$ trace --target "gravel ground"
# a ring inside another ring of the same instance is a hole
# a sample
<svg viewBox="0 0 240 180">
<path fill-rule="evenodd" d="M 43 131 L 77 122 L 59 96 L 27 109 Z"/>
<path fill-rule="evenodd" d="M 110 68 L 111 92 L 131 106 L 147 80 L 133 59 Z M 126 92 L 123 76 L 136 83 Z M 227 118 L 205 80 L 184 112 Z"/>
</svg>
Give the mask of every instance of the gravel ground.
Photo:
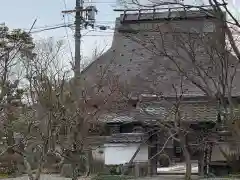
<svg viewBox="0 0 240 180">
<path fill-rule="evenodd" d="M 182 175 L 158 175 L 160 176 L 152 177 L 140 178 L 137 180 L 184 180 L 184 176 Z M 201 179 L 197 176 L 194 176 L 193 174 L 192 179 L 193 180 L 240 180 L 240 179 L 228 178 L 211 178 Z"/>
<path fill-rule="evenodd" d="M 57 175 L 43 174 L 41 176 L 41 180 L 71 180 L 71 178 L 64 178 Z M 28 180 L 28 176 L 27 175 L 23 175 L 23 176 L 15 178 L 1 178 L 1 180 Z"/>
<path fill-rule="evenodd" d="M 138 180 L 183 180 L 184 178 L 184 176 L 182 175 L 158 175 L 160 176 L 148 177 L 142 178 L 138 178 Z M 68 178 L 60 177 L 60 175 L 50 174 L 42 174 L 40 180 L 71 180 L 71 178 Z M 15 178 L 1 178 L 1 180 L 28 180 L 28 176 L 26 175 L 23 176 Z M 240 180 L 240 179 L 228 178 L 211 178 L 207 179 L 200 179 L 203 180 Z M 198 176 L 192 176 L 192 179 L 195 180 L 199 180 Z M 79 180 L 90 180 L 90 178 L 79 178 Z"/>
<path fill-rule="evenodd" d="M 40 180 L 71 180 L 71 178 L 66 178 L 59 176 L 61 175 L 51 174 L 42 174 L 40 178 Z M 2 180 L 28 180 L 28 176 L 27 175 L 23 175 L 23 176 L 15 178 L 0 178 Z M 82 178 L 79 180 L 90 180 L 90 178 Z"/>
<path fill-rule="evenodd" d="M 157 168 L 157 172 L 160 174 L 163 173 L 161 174 L 168 173 L 185 173 L 186 171 L 186 164 L 184 163 L 178 163 L 174 165 L 172 165 L 169 167 L 161 168 Z M 198 173 L 198 164 L 196 163 L 192 163 L 192 173 L 196 173 L 194 174 Z"/>
</svg>

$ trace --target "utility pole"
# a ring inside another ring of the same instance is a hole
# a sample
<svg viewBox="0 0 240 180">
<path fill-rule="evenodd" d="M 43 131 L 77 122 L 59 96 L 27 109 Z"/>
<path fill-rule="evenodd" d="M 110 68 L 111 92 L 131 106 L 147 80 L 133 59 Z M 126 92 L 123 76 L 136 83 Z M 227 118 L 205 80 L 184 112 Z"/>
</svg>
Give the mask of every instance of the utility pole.
<svg viewBox="0 0 240 180">
<path fill-rule="evenodd" d="M 79 81 L 78 78 L 79 80 L 81 69 L 80 65 L 81 63 L 81 37 L 82 39 L 81 31 L 82 27 L 86 27 L 85 28 L 89 26 L 93 28 L 94 27 L 95 19 L 95 15 L 97 12 L 97 10 L 95 6 L 90 6 L 84 7 L 84 0 L 76 0 L 76 6 L 74 10 L 66 10 L 61 12 L 65 14 L 74 13 L 75 11 L 75 59 L 73 67 L 74 71 L 74 76 L 75 80 Z"/>
<path fill-rule="evenodd" d="M 74 75 L 73 82 L 74 82 L 72 90 L 73 90 L 74 97 L 76 100 L 76 111 L 78 111 L 79 107 L 79 100 L 81 96 L 80 84 L 81 66 L 80 68 L 81 62 L 81 37 L 82 39 L 81 31 L 83 27 L 87 28 L 88 26 L 93 27 L 94 27 L 95 19 L 95 15 L 97 11 L 95 7 L 96 6 L 90 6 L 84 7 L 84 3 L 83 0 L 76 0 L 76 6 L 74 10 L 66 10 L 61 12 L 65 14 L 70 13 L 75 13 L 75 58 L 73 66 Z M 82 151 L 81 143 L 78 142 L 79 133 L 80 131 L 80 127 L 79 127 L 81 123 L 77 123 L 76 127 L 73 133 L 73 152 L 77 153 L 78 155 L 79 158 L 79 151 Z M 73 163 L 73 175 L 72 180 L 77 180 L 77 171 L 78 167 L 77 163 Z M 81 117 L 76 117 L 77 121 L 81 121 Z"/>
<path fill-rule="evenodd" d="M 80 76 L 80 72 L 81 56 L 81 29 L 83 17 L 83 0 L 76 0 L 76 6 L 75 23 L 75 54 L 74 71 L 74 76 L 76 81 L 78 81 Z"/>
<path fill-rule="evenodd" d="M 83 27 L 86 28 L 89 26 L 94 29 L 95 21 L 95 16 L 97 12 L 97 11 L 96 7 L 91 5 L 86 7 L 84 7 L 84 0 L 76 0 L 76 6 L 74 10 L 66 10 L 61 12 L 65 14 L 70 13 L 75 13 L 75 57 L 73 66 L 74 76 L 73 81 L 74 83 L 72 88 L 75 100 L 75 105 L 77 113 L 79 108 L 80 110 L 80 103 L 79 103 L 81 96 L 80 82 L 81 70 L 81 37 L 82 39 L 81 31 Z M 79 167 L 78 161 L 79 163 L 79 155 L 84 152 L 82 152 L 83 146 L 78 140 L 81 135 L 79 136 L 80 131 L 81 127 L 81 122 L 83 118 L 82 118 L 80 114 L 76 119 L 76 126 L 73 131 L 73 136 L 72 151 L 72 155 L 74 160 L 75 160 L 72 164 L 73 173 L 72 174 L 72 180 L 77 180 L 78 174 L 77 172 Z M 107 28 L 103 26 L 99 27 L 104 30 Z M 76 159 L 75 155 L 77 155 Z"/>
</svg>

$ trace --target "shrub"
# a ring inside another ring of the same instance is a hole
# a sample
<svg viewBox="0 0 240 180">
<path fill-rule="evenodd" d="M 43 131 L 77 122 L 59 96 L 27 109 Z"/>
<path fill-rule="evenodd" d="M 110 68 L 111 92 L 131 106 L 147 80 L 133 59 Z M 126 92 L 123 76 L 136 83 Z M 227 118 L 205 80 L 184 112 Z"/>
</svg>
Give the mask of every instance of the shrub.
<svg viewBox="0 0 240 180">
<path fill-rule="evenodd" d="M 128 180 L 132 178 L 132 177 L 121 175 L 98 175 L 94 177 L 90 180 Z"/>
<path fill-rule="evenodd" d="M 161 154 L 159 157 L 159 162 L 162 168 L 163 167 L 169 167 L 170 163 L 171 163 L 170 160 L 169 156 L 166 154 Z"/>
<path fill-rule="evenodd" d="M 118 166 L 112 166 L 109 171 L 111 175 L 120 175 L 121 174 L 120 170 Z"/>
</svg>

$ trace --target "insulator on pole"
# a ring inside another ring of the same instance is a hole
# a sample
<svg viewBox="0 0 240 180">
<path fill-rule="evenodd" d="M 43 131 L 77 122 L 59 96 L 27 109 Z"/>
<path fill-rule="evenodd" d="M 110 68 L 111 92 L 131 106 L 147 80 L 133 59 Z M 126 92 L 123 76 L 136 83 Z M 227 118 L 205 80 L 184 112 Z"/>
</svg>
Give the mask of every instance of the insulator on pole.
<svg viewBox="0 0 240 180">
<path fill-rule="evenodd" d="M 87 20 L 90 21 L 95 21 L 96 17 L 97 10 L 95 6 L 88 6 L 87 8 L 86 6 Z"/>
</svg>

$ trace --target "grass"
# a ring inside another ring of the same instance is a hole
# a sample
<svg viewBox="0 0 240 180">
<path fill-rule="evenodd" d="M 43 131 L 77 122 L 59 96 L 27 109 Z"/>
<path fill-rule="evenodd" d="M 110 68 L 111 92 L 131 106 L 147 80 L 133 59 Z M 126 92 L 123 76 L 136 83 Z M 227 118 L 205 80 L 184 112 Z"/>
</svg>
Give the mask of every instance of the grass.
<svg viewBox="0 0 240 180">
<path fill-rule="evenodd" d="M 0 173 L 0 179 L 7 178 L 9 177 L 9 175 L 4 173 Z"/>
<path fill-rule="evenodd" d="M 122 175 L 115 175 L 103 174 L 99 174 L 91 178 L 91 180 L 126 180 L 131 179 L 134 177 Z"/>
</svg>

